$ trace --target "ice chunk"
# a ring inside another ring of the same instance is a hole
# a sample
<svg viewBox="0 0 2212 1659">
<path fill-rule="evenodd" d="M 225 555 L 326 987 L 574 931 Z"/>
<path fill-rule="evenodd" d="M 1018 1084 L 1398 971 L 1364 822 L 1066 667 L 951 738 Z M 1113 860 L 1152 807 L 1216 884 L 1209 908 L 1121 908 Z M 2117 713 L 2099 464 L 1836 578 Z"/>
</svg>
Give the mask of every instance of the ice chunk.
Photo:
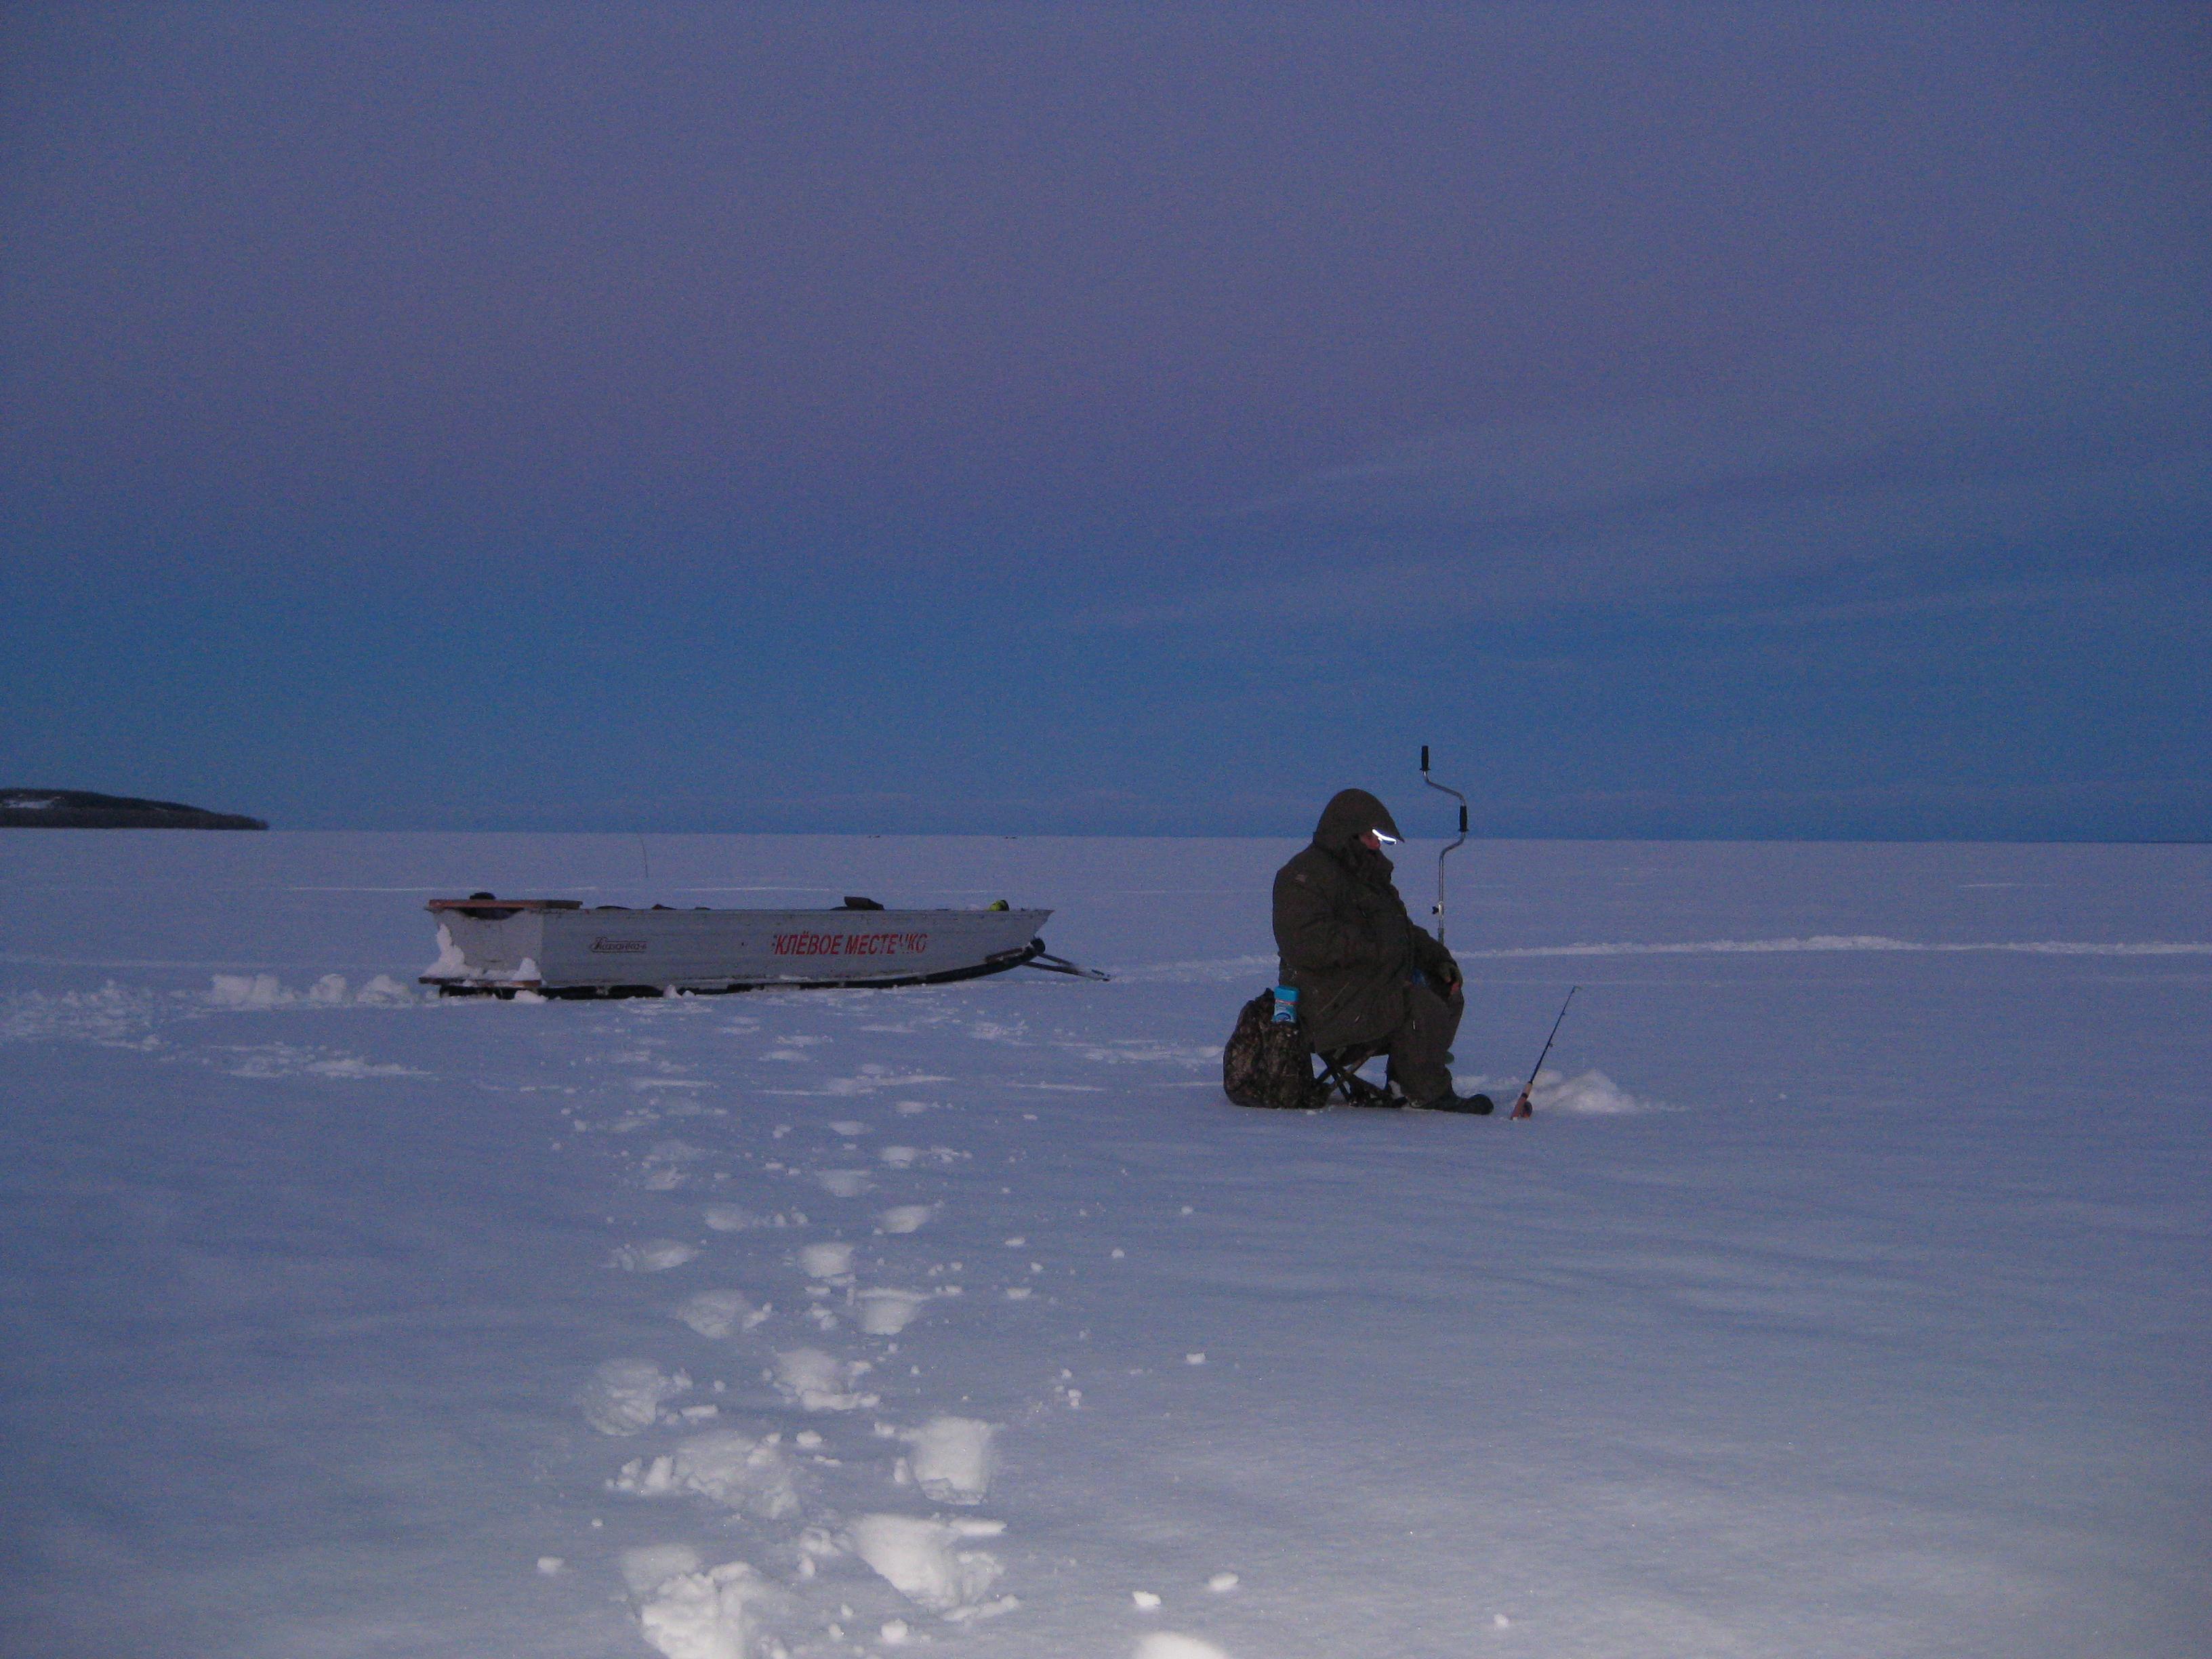
<svg viewBox="0 0 2212 1659">
<path fill-rule="evenodd" d="M 275 975 L 265 974 L 249 975 L 218 975 L 213 976 L 208 1000 L 218 1006 L 237 1009 L 266 1009 L 286 1006 L 297 1000 L 293 994 L 284 989 Z"/>
<path fill-rule="evenodd" d="M 857 1299 L 862 1331 L 873 1335 L 894 1335 L 903 1330 L 931 1298 L 921 1292 L 891 1288 L 872 1288 L 859 1291 Z"/>
<path fill-rule="evenodd" d="M 629 1462 L 609 1486 L 613 1490 L 640 1498 L 692 1493 L 759 1519 L 775 1519 L 794 1512 L 799 1507 L 788 1459 L 775 1444 L 732 1431 L 717 1431 L 685 1440 L 672 1455 Z"/>
<path fill-rule="evenodd" d="M 633 1596 L 642 1597 L 671 1578 L 698 1571 L 702 1562 L 696 1550 L 683 1544 L 665 1544 L 631 1548 L 622 1553 L 619 1565 L 626 1585 Z"/>
<path fill-rule="evenodd" d="M 877 1403 L 877 1396 L 854 1391 L 851 1385 L 872 1368 L 866 1362 L 840 1362 L 828 1353 L 811 1347 L 778 1353 L 772 1375 L 777 1387 L 787 1397 L 806 1411 L 848 1410 Z"/>
<path fill-rule="evenodd" d="M 929 1222 L 935 1216 L 937 1206 L 928 1204 L 915 1204 L 891 1207 L 883 1212 L 878 1218 L 878 1225 L 884 1233 L 895 1235 L 913 1233 Z"/>
<path fill-rule="evenodd" d="M 674 1310 L 675 1316 L 702 1337 L 716 1340 L 726 1338 L 757 1325 L 769 1316 L 764 1311 L 756 1309 L 745 1294 L 733 1289 L 705 1290 L 687 1299 Z"/>
<path fill-rule="evenodd" d="M 858 1517 L 850 1528 L 850 1546 L 866 1564 L 909 1600 L 929 1610 L 945 1613 L 981 1604 L 1003 1570 L 996 1558 L 983 1551 L 960 1547 L 970 1538 L 997 1535 L 1003 1523 L 877 1514 Z"/>
<path fill-rule="evenodd" d="M 912 1476 L 926 1495 L 942 1503 L 974 1504 L 988 1494 L 994 1462 L 994 1442 L 997 1431 L 994 1424 L 956 1416 L 940 1416 L 902 1436 L 912 1448 L 908 1458 Z"/>
<path fill-rule="evenodd" d="M 633 1272 L 660 1272 L 679 1267 L 696 1258 L 700 1253 L 696 1247 L 673 1239 L 650 1239 L 617 1248 L 613 1257 L 615 1265 Z"/>
<path fill-rule="evenodd" d="M 442 922 L 437 927 L 438 954 L 436 959 L 422 971 L 425 977 L 453 978 L 465 976 L 469 970 L 463 953 L 453 938 L 449 927 Z"/>
<path fill-rule="evenodd" d="M 654 1145 L 639 1162 L 639 1183 L 649 1191 L 673 1191 L 686 1182 L 685 1167 L 707 1156 L 702 1149 L 679 1140 L 667 1140 Z"/>
<path fill-rule="evenodd" d="M 1131 1659 L 1229 1659 L 1229 1656 L 1222 1650 L 1211 1644 L 1193 1637 L 1176 1632 L 1160 1632 L 1146 1636 L 1139 1641 L 1133 1651 Z"/>
<path fill-rule="evenodd" d="M 840 1278 L 850 1273 L 854 1247 L 848 1243 L 824 1242 L 804 1245 L 797 1254 L 801 1270 L 810 1278 L 826 1280 Z"/>
<path fill-rule="evenodd" d="M 670 1376 L 649 1359 L 618 1358 L 602 1363 L 577 1399 L 587 1421 L 602 1433 L 617 1437 L 635 1434 L 653 1425 L 664 1402 L 691 1387 L 689 1376 L 680 1371 Z"/>
<path fill-rule="evenodd" d="M 1653 1103 L 1626 1093 L 1602 1072 L 1590 1070 L 1570 1079 L 1547 1069 L 1540 1075 L 1531 1093 L 1531 1107 L 1539 1111 L 1593 1115 L 1620 1115 L 1651 1109 Z"/>
<path fill-rule="evenodd" d="M 666 1659 L 748 1659 L 752 1649 L 752 1604 L 769 1599 L 773 1591 L 748 1563 L 735 1560 L 709 1569 L 674 1573 L 646 1590 L 632 1590 L 637 1600 L 641 1632 L 647 1644 Z M 635 1550 L 624 1558 L 626 1572 L 631 1558 L 648 1553 Z"/>
</svg>

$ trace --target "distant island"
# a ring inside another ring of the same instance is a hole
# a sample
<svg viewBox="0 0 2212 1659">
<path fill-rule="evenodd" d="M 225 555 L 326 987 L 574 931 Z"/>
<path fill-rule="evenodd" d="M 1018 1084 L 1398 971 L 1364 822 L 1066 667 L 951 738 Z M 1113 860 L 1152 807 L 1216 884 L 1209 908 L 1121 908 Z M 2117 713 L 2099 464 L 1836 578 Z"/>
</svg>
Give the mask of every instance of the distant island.
<svg viewBox="0 0 2212 1659">
<path fill-rule="evenodd" d="M 82 790 L 15 788 L 0 790 L 0 828 L 121 829 L 165 829 L 266 830 L 266 822 L 244 815 L 215 812 L 178 803 L 114 796 Z"/>
</svg>

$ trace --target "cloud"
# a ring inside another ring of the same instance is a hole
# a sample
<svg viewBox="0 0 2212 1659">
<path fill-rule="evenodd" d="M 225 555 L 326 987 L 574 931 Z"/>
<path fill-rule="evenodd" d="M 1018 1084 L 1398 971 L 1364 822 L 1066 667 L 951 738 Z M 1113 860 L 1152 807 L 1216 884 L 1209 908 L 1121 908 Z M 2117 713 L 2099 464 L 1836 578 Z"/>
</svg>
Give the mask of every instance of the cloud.
<svg viewBox="0 0 2212 1659">
<path fill-rule="evenodd" d="M 1920 617 L 1953 617 L 2058 605 L 2079 605 L 2097 599 L 2138 597 L 2148 584 L 2137 577 L 2118 576 L 2075 579 L 2059 578 L 1997 583 L 1880 599 L 1785 605 L 1705 613 L 1689 619 L 1686 625 L 1705 630 L 1805 628 Z"/>
<path fill-rule="evenodd" d="M 1772 363 L 1757 380 L 1690 396 L 1444 430 L 1376 447 L 1224 515 L 1232 534 L 1296 550 L 1267 579 L 1171 592 L 1158 604 L 1101 611 L 1097 619 L 1124 626 L 1195 622 L 1255 606 L 1371 619 L 1514 612 L 1556 605 L 1709 603 L 1781 578 L 1845 576 L 1912 591 L 1882 601 L 1912 607 L 1929 588 L 1987 587 L 1990 573 L 2147 563 L 2201 553 L 2212 514 L 2212 409 L 2203 330 L 2153 312 L 2121 330 L 2026 340 L 1993 327 L 1926 330 L 1887 340 L 1841 338 Z"/>
<path fill-rule="evenodd" d="M 2200 840 L 2205 813 L 2212 805 L 2212 782 L 2200 777 L 2156 776 L 2136 779 L 2103 777 L 2022 782 L 1892 781 L 1800 787 L 1599 788 L 1479 800 L 1475 833 L 1487 836 L 1683 837 L 2057 840 Z"/>
</svg>

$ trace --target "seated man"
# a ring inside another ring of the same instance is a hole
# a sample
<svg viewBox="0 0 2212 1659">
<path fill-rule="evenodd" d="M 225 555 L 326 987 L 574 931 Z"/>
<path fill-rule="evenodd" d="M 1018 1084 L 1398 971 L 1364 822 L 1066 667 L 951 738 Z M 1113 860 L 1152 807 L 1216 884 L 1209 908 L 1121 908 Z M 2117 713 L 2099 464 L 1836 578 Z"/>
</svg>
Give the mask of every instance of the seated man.
<svg viewBox="0 0 2212 1659">
<path fill-rule="evenodd" d="M 1488 1113 L 1492 1104 L 1485 1096 L 1459 1097 L 1454 1091 L 1449 1048 L 1464 1007 L 1460 971 L 1446 948 L 1412 921 L 1392 880 L 1394 867 L 1380 848 L 1401 839 L 1393 818 L 1376 798 L 1363 790 L 1345 790 L 1327 804 L 1310 844 L 1279 871 L 1273 887 L 1273 928 L 1280 957 L 1280 981 L 1297 989 L 1299 1018 L 1314 1048 L 1323 1053 L 1358 1044 L 1388 1050 L 1389 1079 L 1409 1104 L 1430 1109 Z"/>
</svg>

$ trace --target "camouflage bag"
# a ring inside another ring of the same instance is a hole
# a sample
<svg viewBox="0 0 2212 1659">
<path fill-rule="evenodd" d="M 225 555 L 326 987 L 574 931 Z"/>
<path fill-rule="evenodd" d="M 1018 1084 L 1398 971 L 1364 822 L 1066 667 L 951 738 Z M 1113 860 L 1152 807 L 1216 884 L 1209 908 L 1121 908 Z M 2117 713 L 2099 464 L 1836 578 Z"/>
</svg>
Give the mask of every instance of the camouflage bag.
<svg viewBox="0 0 2212 1659">
<path fill-rule="evenodd" d="M 1311 1047 L 1302 1027 L 1295 1022 L 1278 1023 L 1273 1020 L 1274 994 L 1272 987 L 1245 1005 L 1223 1053 L 1224 1092 L 1239 1106 L 1312 1110 L 1326 1105 L 1327 1089 L 1314 1075 Z"/>
</svg>

